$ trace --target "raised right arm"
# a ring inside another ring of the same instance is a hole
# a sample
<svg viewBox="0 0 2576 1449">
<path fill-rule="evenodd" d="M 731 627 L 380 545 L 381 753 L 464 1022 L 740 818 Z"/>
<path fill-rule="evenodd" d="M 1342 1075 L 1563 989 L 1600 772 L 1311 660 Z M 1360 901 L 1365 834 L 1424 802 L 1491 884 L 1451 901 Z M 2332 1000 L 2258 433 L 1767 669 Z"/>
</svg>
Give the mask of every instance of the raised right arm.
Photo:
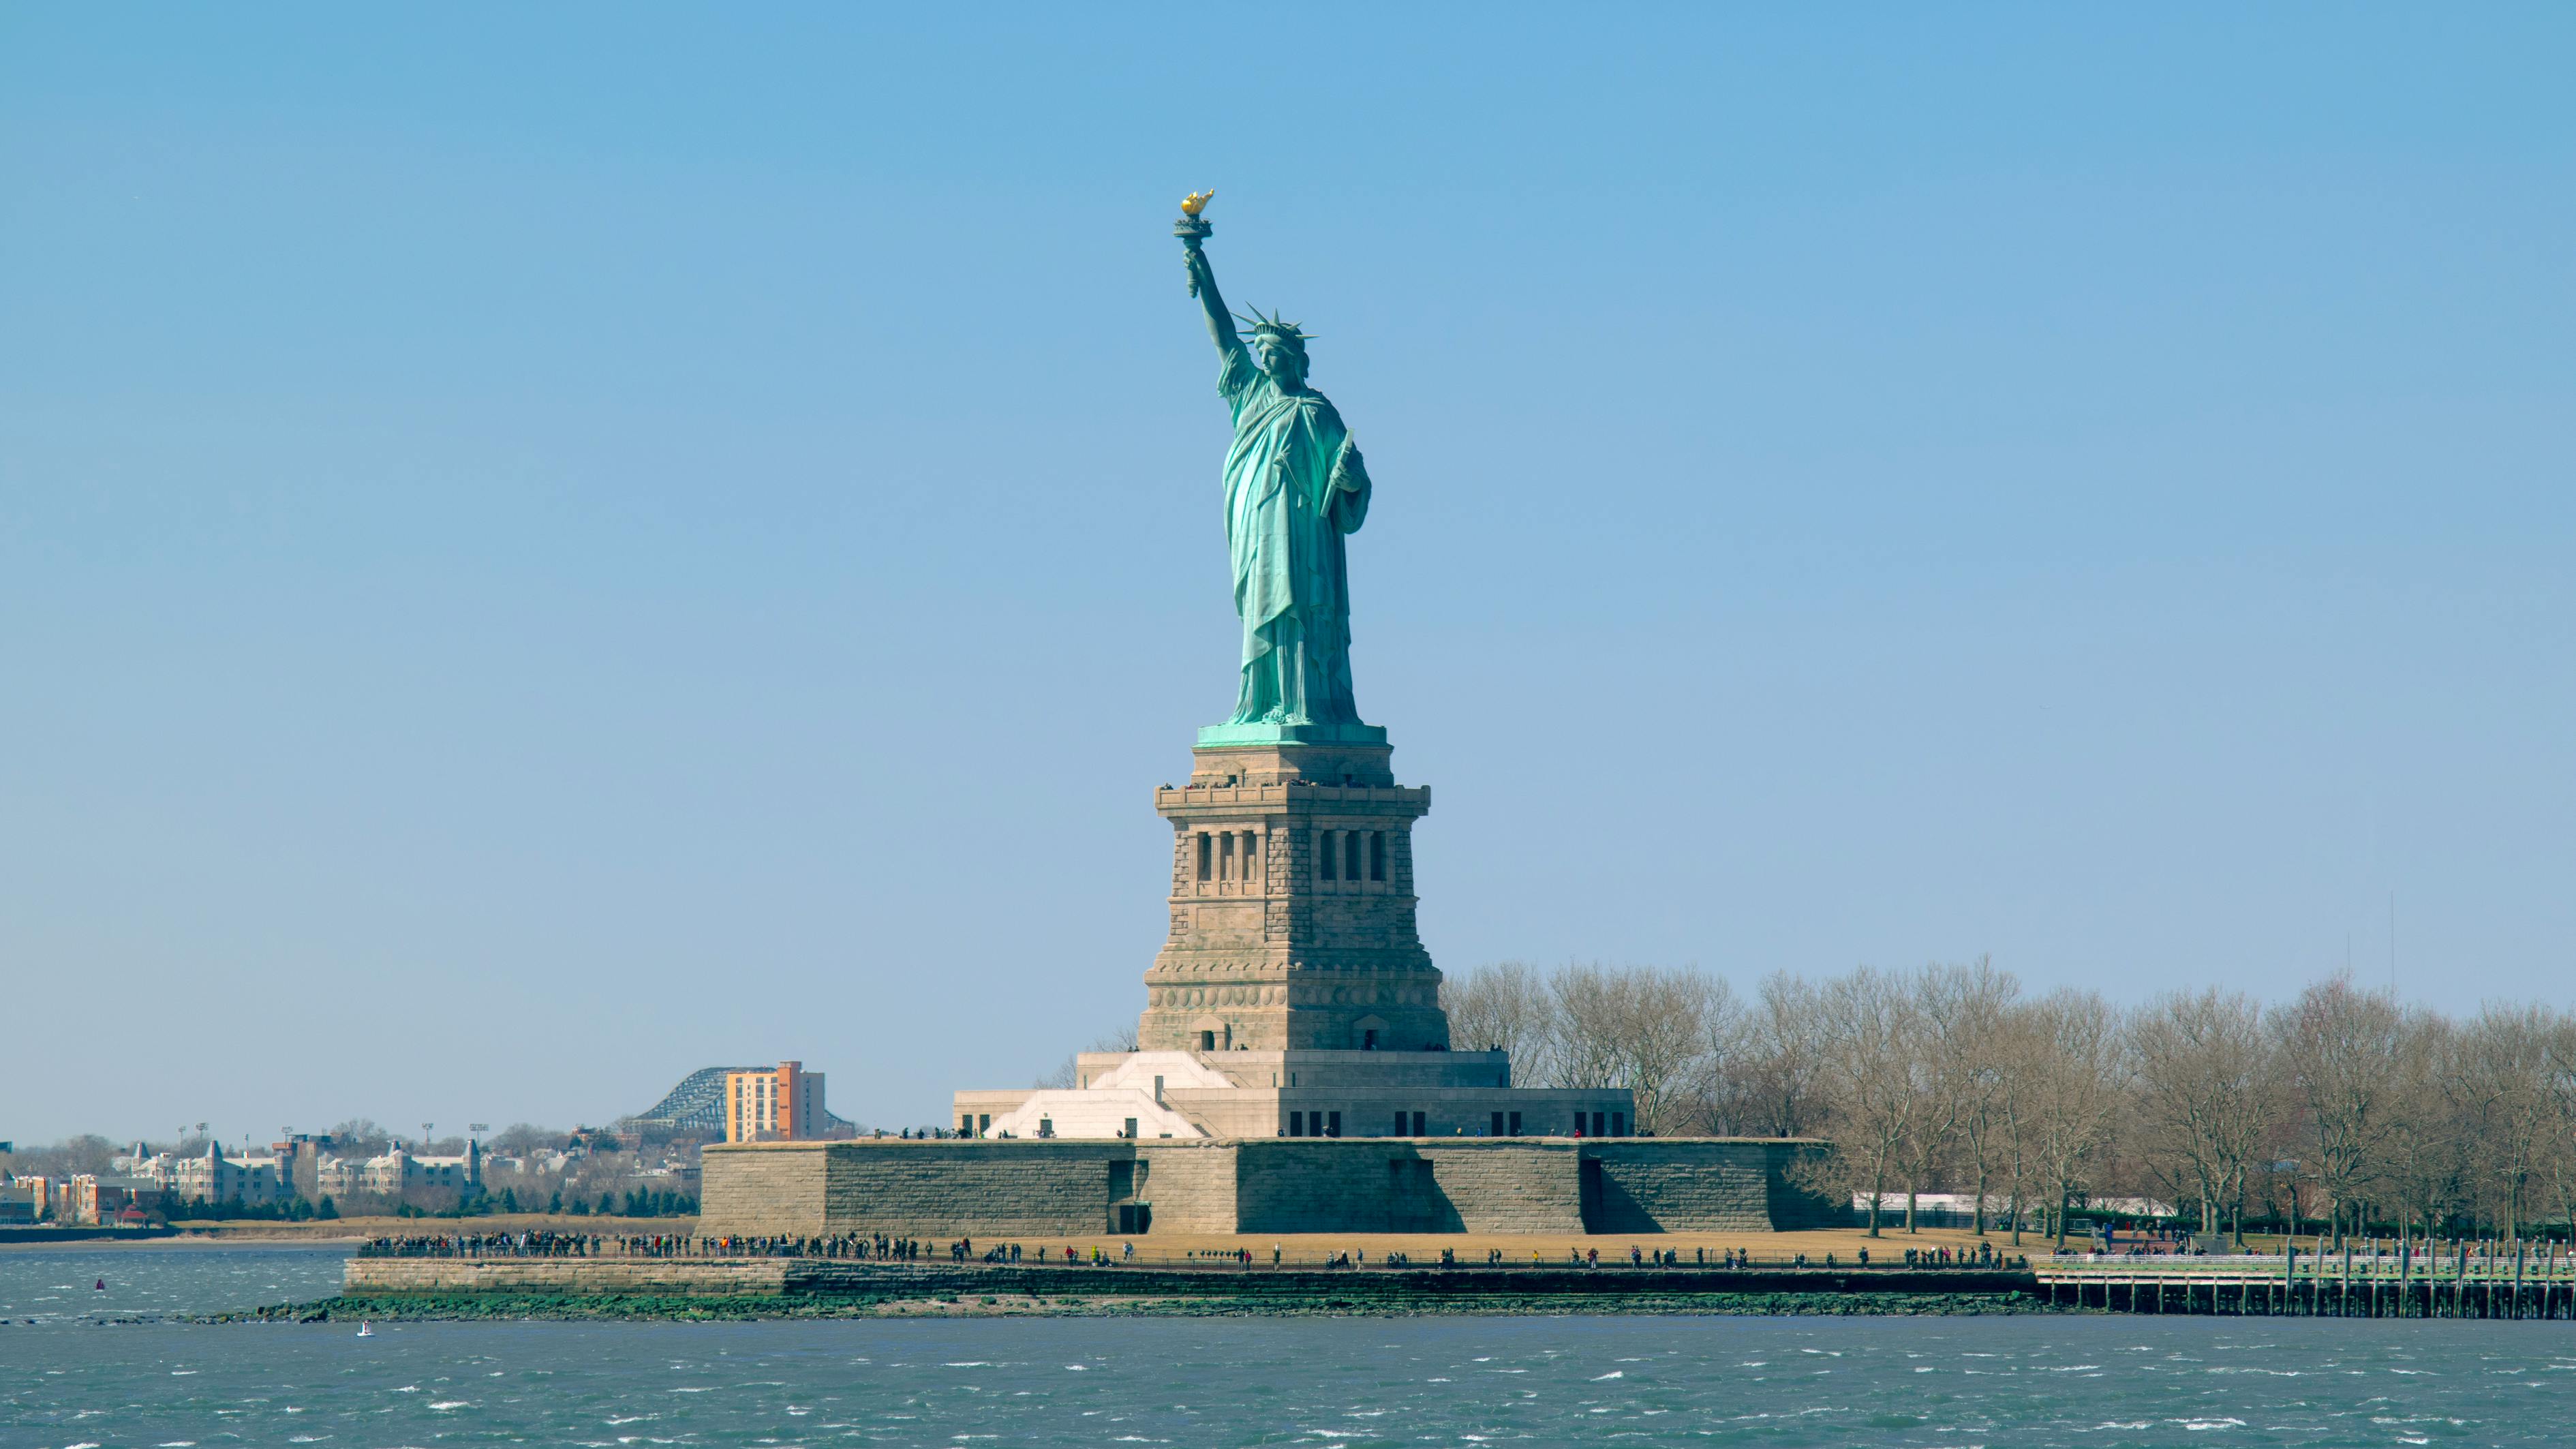
<svg viewBox="0 0 2576 1449">
<path fill-rule="evenodd" d="M 1223 357 L 1244 353 L 1244 347 L 1232 317 L 1222 300 L 1213 272 L 1198 238 L 1185 236 L 1183 240 L 1191 294 L 1200 301 L 1211 337 Z"/>
</svg>

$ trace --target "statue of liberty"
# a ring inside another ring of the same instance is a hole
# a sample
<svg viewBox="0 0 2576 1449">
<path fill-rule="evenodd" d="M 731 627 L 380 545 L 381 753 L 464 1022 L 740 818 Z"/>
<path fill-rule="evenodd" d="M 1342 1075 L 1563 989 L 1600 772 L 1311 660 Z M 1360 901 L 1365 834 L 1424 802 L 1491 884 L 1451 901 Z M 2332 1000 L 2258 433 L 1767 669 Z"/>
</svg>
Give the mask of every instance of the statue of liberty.
<svg viewBox="0 0 2576 1449">
<path fill-rule="evenodd" d="M 1279 732 L 1236 729 L 1245 726 L 1325 726 L 1302 734 L 1344 738 L 1383 735 L 1360 724 L 1353 695 L 1344 535 L 1360 529 L 1372 489 L 1362 458 L 1333 403 L 1308 385 L 1307 333 L 1274 315 L 1245 317 L 1257 363 L 1220 295 L 1202 244 L 1213 227 L 1199 216 L 1211 192 L 1186 198 L 1176 233 L 1183 241 L 1191 294 L 1200 301 L 1220 359 L 1218 390 L 1230 408 L 1235 432 L 1223 472 L 1223 498 L 1235 603 L 1243 631 L 1239 695 L 1228 725 L 1203 735 L 1246 737 Z"/>
</svg>

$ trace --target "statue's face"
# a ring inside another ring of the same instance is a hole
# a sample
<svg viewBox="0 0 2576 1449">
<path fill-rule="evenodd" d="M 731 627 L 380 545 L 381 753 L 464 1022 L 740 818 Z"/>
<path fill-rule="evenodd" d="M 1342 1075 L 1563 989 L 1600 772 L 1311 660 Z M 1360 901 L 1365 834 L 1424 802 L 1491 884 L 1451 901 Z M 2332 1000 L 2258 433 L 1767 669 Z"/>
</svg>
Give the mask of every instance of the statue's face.
<svg viewBox="0 0 2576 1449">
<path fill-rule="evenodd" d="M 1275 383 L 1285 386 L 1303 384 L 1306 367 L 1305 359 L 1297 349 L 1280 340 L 1266 338 L 1261 341 L 1262 367 Z"/>
</svg>

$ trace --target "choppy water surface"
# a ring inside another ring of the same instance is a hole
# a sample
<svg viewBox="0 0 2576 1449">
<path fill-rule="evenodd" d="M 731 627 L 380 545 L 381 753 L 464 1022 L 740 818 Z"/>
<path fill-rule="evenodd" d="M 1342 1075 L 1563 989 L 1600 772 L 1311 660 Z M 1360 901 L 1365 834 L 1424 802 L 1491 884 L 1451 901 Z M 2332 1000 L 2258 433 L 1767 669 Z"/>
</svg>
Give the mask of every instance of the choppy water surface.
<svg viewBox="0 0 2576 1449">
<path fill-rule="evenodd" d="M 2257 1322 L 2179 1318 L 1791 1319 L 1564 1318 L 1262 1320 L 1011 1319 L 753 1324 L 386 1324 L 362 1341 L 348 1325 L 97 1325 L 66 1318 L 0 1330 L 0 1442 L 13 1446 L 427 1445 L 523 1442 L 594 1446 L 747 1444 L 1304 1445 L 1659 1443 L 1785 1446 L 2569 1444 L 2576 1436 L 2576 1331 L 2566 1324 Z M 11 1292 L 25 1264 L 4 1265 Z"/>
<path fill-rule="evenodd" d="M 346 1244 L 218 1243 L 166 1240 L 113 1247 L 10 1247 L 0 1250 L 0 1324 L 7 1328 L 208 1313 L 325 1298 L 338 1293 L 349 1248 Z M 0 1337 L 0 1356 L 17 1339 Z"/>
</svg>

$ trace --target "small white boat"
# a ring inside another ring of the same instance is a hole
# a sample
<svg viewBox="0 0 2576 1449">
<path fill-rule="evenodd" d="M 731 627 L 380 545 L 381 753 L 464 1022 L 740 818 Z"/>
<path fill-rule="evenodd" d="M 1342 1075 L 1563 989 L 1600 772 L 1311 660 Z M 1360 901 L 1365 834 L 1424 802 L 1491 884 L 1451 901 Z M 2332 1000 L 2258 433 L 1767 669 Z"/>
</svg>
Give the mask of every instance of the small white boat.
<svg viewBox="0 0 2576 1449">
<path fill-rule="evenodd" d="M 371 1322 L 363 1320 L 361 1328 L 356 1336 L 361 1338 L 373 1336 Z"/>
</svg>

